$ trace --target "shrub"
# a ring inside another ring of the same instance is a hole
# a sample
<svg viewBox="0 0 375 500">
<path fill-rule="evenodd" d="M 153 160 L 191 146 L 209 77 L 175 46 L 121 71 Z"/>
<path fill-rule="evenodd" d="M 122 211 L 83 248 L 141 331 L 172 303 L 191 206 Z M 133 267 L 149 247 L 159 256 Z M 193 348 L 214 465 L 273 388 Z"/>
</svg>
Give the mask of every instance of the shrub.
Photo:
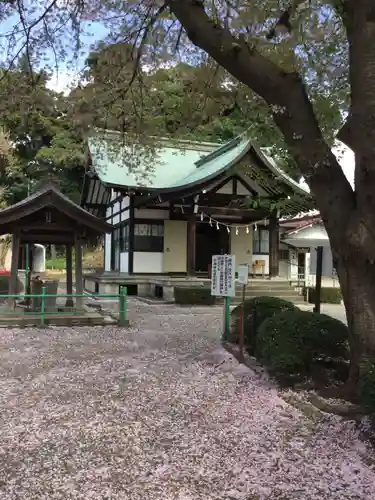
<svg viewBox="0 0 375 500">
<path fill-rule="evenodd" d="M 256 356 L 260 361 L 273 370 L 279 373 L 295 373 L 307 371 L 312 361 L 313 355 L 311 350 L 307 344 L 304 334 L 304 325 L 309 321 L 311 313 L 307 311 L 294 310 L 296 311 L 288 311 L 277 314 L 265 320 L 259 328 L 256 346 Z"/>
<path fill-rule="evenodd" d="M 310 371 L 312 362 L 325 358 L 346 356 L 347 350 L 348 328 L 341 322 L 326 315 L 298 310 L 277 314 L 265 320 L 259 329 L 256 346 L 256 354 L 260 361 L 276 372 L 293 374 Z"/>
<path fill-rule="evenodd" d="M 213 305 L 215 302 L 215 297 L 211 295 L 211 289 L 204 287 L 175 287 L 174 291 L 175 301 L 176 304 L 185 305 Z"/>
<path fill-rule="evenodd" d="M 324 303 L 336 304 L 340 304 L 342 300 L 342 294 L 340 288 L 332 287 L 321 287 L 321 302 Z M 309 303 L 315 303 L 315 287 L 309 287 L 308 290 L 309 292 L 308 297 Z M 306 300 L 307 294 L 307 290 L 305 287 L 304 292 L 304 296 Z"/>
<path fill-rule="evenodd" d="M 359 384 L 359 401 L 362 407 L 369 413 L 375 415 L 375 360 L 367 364 L 360 377 Z"/>
<path fill-rule="evenodd" d="M 245 300 L 244 317 L 244 331 L 245 343 L 251 355 L 254 351 L 257 332 L 264 320 L 281 312 L 297 310 L 296 306 L 291 302 L 275 297 L 261 296 Z M 238 342 L 239 328 L 240 324 L 239 321 L 241 314 L 242 304 L 235 308 L 232 313 L 231 341 Z"/>
<path fill-rule="evenodd" d="M 325 314 L 309 313 L 310 314 L 308 323 L 304 326 L 305 332 L 305 336 L 314 352 L 314 358 L 323 357 L 337 358 L 340 357 L 348 358 L 348 327 L 340 321 Z"/>
</svg>

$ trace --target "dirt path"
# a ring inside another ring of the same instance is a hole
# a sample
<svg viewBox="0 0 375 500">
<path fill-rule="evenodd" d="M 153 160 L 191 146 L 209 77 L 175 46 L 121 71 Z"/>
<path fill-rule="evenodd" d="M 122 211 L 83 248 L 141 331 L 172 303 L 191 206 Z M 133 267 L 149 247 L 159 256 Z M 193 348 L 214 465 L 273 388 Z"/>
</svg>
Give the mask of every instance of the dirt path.
<svg viewBox="0 0 375 500">
<path fill-rule="evenodd" d="M 334 417 L 328 417 L 317 426 L 281 399 L 268 381 L 238 365 L 218 344 L 221 321 L 220 309 L 178 309 L 173 306 L 148 306 L 131 302 L 129 315 L 134 324 L 129 330 L 112 327 L 98 328 L 0 330 L 0 498 L 6 500 L 103 499 L 155 500 L 236 499 L 323 500 L 346 499 L 369 500 L 374 498 L 375 473 L 366 466 L 362 458 L 367 456 L 366 447 L 359 441 L 352 425 Z"/>
</svg>

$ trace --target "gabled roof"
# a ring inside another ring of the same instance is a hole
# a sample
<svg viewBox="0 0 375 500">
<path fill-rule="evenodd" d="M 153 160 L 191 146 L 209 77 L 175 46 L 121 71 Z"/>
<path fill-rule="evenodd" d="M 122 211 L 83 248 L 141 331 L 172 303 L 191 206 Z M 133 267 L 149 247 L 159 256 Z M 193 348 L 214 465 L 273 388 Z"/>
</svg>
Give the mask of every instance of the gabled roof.
<svg viewBox="0 0 375 500">
<path fill-rule="evenodd" d="M 87 228 L 96 234 L 108 233 L 112 231 L 112 227 L 103 220 L 96 217 L 79 206 L 66 197 L 51 184 L 47 184 L 44 188 L 34 193 L 23 200 L 0 211 L 0 233 L 4 234 L 3 231 L 5 227 L 7 233 L 10 226 L 16 224 L 20 224 L 22 219 L 39 211 L 46 207 L 53 207 L 63 214 L 79 223 L 82 226 Z M 48 229 L 48 223 L 45 228 Z"/>
<path fill-rule="evenodd" d="M 310 198 L 309 193 L 290 177 L 282 171 L 263 149 L 256 146 L 254 142 L 250 140 L 247 133 L 242 134 L 224 145 L 183 141 L 174 141 L 163 139 L 157 139 L 157 148 L 153 153 L 147 152 L 147 148 L 137 147 L 126 145 L 119 133 L 98 130 L 88 138 L 88 145 L 93 167 L 101 182 L 110 187 L 117 187 L 138 188 L 143 185 L 147 190 L 161 191 L 179 191 L 208 181 L 218 176 L 238 163 L 250 150 L 254 152 L 269 174 L 288 186 L 301 196 Z"/>
</svg>

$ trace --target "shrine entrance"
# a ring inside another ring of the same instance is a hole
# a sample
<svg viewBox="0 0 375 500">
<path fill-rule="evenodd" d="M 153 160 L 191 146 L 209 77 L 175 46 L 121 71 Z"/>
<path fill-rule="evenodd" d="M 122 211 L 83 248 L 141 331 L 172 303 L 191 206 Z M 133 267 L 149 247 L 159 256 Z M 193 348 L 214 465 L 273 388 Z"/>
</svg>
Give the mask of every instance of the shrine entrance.
<svg viewBox="0 0 375 500">
<path fill-rule="evenodd" d="M 229 235 L 225 227 L 221 226 L 217 229 L 216 225 L 207 223 L 196 223 L 196 271 L 199 273 L 207 273 L 211 265 L 213 255 L 216 255 L 229 253 L 230 244 Z"/>
</svg>

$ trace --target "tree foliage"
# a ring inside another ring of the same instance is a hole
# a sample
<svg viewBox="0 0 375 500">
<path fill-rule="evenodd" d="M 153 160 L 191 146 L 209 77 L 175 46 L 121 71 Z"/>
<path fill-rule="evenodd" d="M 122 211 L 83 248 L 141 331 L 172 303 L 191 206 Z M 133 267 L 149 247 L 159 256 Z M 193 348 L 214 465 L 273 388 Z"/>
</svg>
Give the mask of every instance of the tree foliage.
<svg viewBox="0 0 375 500">
<path fill-rule="evenodd" d="M 68 104 L 64 96 L 58 94 L 47 88 L 48 74 L 44 72 L 30 74 L 26 58 L 22 57 L 15 68 L 11 71 L 3 69 L 0 81 L 0 125 L 4 133 L 0 136 L 1 157 L 3 157 L 0 181 L 1 192 L 0 196 L 2 205 L 14 203 L 24 198 L 28 193 L 44 184 L 49 180 L 56 180 L 63 192 L 72 197 L 75 201 L 79 199 L 85 164 L 83 140 L 81 130 L 74 126 L 67 114 Z"/>
</svg>

